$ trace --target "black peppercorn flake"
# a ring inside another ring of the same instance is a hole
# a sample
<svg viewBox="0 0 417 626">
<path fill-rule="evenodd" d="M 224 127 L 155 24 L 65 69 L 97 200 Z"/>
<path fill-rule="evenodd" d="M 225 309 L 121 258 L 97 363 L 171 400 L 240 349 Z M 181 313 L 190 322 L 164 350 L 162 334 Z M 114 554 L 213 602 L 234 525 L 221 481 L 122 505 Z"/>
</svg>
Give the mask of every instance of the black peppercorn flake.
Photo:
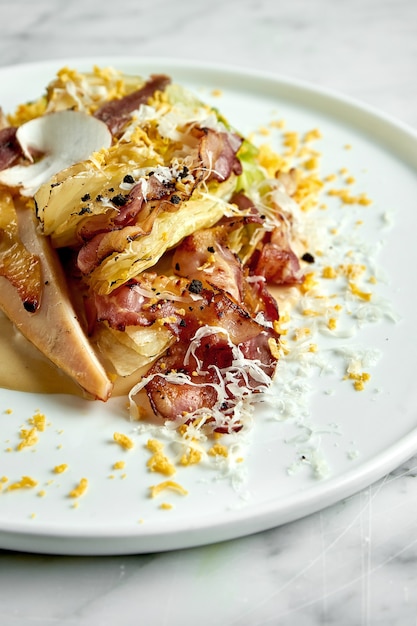
<svg viewBox="0 0 417 626">
<path fill-rule="evenodd" d="M 24 308 L 27 312 L 32 313 L 34 313 L 38 308 L 39 304 L 37 300 L 25 300 L 23 303 Z"/>
<path fill-rule="evenodd" d="M 112 203 L 119 207 L 123 206 L 125 205 L 127 201 L 127 197 L 122 194 L 117 194 L 117 195 L 111 198 Z"/>
<path fill-rule="evenodd" d="M 90 195 L 91 194 L 87 193 L 83 196 L 82 195 L 81 201 L 84 202 L 88 202 L 86 201 L 90 200 Z"/>
<path fill-rule="evenodd" d="M 178 195 L 174 194 L 173 194 L 170 199 L 171 203 L 175 204 L 176 205 L 180 203 L 181 201 L 180 197 Z"/>
<path fill-rule="evenodd" d="M 302 257 L 301 257 L 303 261 L 307 262 L 308 263 L 314 263 L 315 260 L 313 255 L 311 253 L 307 252 L 305 253 L 304 253 Z"/>
<path fill-rule="evenodd" d="M 180 178 L 182 179 L 186 177 L 189 173 L 189 168 L 186 166 L 184 166 L 182 171 L 179 175 Z"/>
<path fill-rule="evenodd" d="M 188 290 L 192 293 L 196 294 L 200 294 L 203 288 L 202 282 L 201 281 L 197 279 L 193 279 L 190 284 L 188 288 Z"/>
<path fill-rule="evenodd" d="M 215 252 L 215 248 L 213 246 L 209 246 L 207 249 L 209 253 L 213 253 Z"/>
<path fill-rule="evenodd" d="M 129 184 L 133 184 L 135 181 L 133 177 L 129 174 L 128 174 L 124 176 L 123 181 L 125 183 Z"/>
</svg>

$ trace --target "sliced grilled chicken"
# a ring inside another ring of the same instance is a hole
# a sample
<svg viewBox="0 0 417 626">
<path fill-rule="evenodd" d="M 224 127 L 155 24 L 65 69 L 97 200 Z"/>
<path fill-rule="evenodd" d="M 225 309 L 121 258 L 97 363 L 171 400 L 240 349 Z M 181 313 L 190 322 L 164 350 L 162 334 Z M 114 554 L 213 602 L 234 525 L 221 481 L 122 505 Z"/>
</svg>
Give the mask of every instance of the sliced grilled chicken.
<svg viewBox="0 0 417 626">
<path fill-rule="evenodd" d="M 112 393 L 112 385 L 106 372 L 96 355 L 80 323 L 70 298 L 65 277 L 55 251 L 50 245 L 49 240 L 38 232 L 36 218 L 30 209 L 16 207 L 18 238 L 28 251 L 38 259 L 42 280 L 40 300 L 23 298 L 13 277 L 7 276 L 7 268 L 0 277 L 0 307 L 23 335 L 59 368 L 71 377 L 90 397 L 106 401 Z M 19 278 L 19 271 L 15 273 Z"/>
</svg>

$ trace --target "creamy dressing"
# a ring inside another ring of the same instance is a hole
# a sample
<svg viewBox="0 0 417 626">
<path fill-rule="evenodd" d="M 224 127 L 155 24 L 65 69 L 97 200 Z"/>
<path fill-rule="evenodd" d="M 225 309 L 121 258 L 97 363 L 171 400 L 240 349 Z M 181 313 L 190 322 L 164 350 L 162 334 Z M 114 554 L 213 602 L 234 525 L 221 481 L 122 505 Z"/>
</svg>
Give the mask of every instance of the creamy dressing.
<svg viewBox="0 0 417 626">
<path fill-rule="evenodd" d="M 82 395 L 82 392 L 76 384 L 53 364 L 17 330 L 5 315 L 0 312 L 0 387 L 21 391 L 37 393 L 66 393 Z"/>
<path fill-rule="evenodd" d="M 85 397 L 83 390 L 64 373 L 60 370 L 21 334 L 4 314 L 0 311 L 0 387 L 18 391 L 45 394 L 67 394 Z M 139 371 L 129 377 L 116 379 L 114 383 L 114 396 L 127 395 L 132 386 L 140 379 L 143 372 Z"/>
</svg>

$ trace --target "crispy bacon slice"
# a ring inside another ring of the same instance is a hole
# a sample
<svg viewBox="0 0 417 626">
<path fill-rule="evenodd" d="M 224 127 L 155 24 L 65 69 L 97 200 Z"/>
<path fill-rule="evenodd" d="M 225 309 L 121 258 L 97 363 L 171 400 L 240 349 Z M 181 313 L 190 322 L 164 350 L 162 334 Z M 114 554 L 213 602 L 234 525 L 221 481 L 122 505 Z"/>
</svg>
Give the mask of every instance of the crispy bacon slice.
<svg viewBox="0 0 417 626">
<path fill-rule="evenodd" d="M 234 133 L 228 132 L 219 132 L 211 128 L 199 127 L 193 127 L 192 134 L 199 139 L 199 146 L 198 150 L 201 166 L 205 174 L 206 180 L 216 180 L 220 182 L 227 180 L 232 173 L 239 175 L 242 173 L 242 165 L 236 154 L 242 142 L 242 138 Z"/>
<path fill-rule="evenodd" d="M 171 81 L 170 77 L 162 75 L 152 75 L 142 88 L 118 100 L 110 100 L 100 107 L 95 113 L 95 117 L 104 122 L 108 127 L 113 136 L 118 136 L 134 110 L 138 109 L 141 104 L 146 104 L 151 96 L 152 96 L 158 91 L 163 91 Z"/>
<path fill-rule="evenodd" d="M 298 258 L 291 246 L 288 222 L 277 207 L 275 217 L 279 224 L 271 231 L 267 231 L 252 255 L 247 264 L 251 274 L 262 276 L 269 282 L 278 285 L 292 285 L 302 283 L 304 278 Z M 259 212 L 251 200 L 243 193 L 237 193 L 232 197 L 232 201 L 243 210 L 248 210 L 259 215 Z"/>
<path fill-rule="evenodd" d="M 283 222 L 282 227 L 277 227 L 271 233 L 266 233 L 260 245 L 255 251 L 249 263 L 250 270 L 252 274 L 265 277 L 266 281 L 278 285 L 291 285 L 303 283 L 304 275 L 301 269 L 298 257 L 294 252 L 289 245 L 285 227 Z"/>
<path fill-rule="evenodd" d="M 236 231 L 242 231 L 237 238 L 251 237 L 245 229 L 251 228 L 252 230 L 262 225 L 263 221 L 257 212 L 251 212 L 246 215 L 231 217 L 224 217 L 213 227 L 200 230 L 187 237 L 176 247 L 173 257 L 172 265 L 175 272 L 179 275 L 206 281 L 211 285 L 224 291 L 239 304 L 244 300 L 245 294 L 242 263 L 238 255 L 231 250 L 230 239 Z"/>
<path fill-rule="evenodd" d="M 91 334 L 97 322 L 106 321 L 112 328 L 122 331 L 128 326 L 136 325 L 143 326 L 149 326 L 161 319 L 171 319 L 171 327 L 180 324 L 183 314 L 178 312 L 186 305 L 187 309 L 195 303 L 188 290 L 189 281 L 175 277 L 171 279 L 159 276 L 155 273 L 144 273 L 136 278 L 129 281 L 105 296 L 90 292 L 85 298 L 85 305 Z"/>
<path fill-rule="evenodd" d="M 226 417 L 214 429 L 218 431 L 237 430 L 241 428 L 241 424 L 235 420 L 235 406 L 246 395 L 256 393 L 268 386 L 277 364 L 276 352 L 271 351 L 270 340 L 276 342 L 277 336 L 272 328 L 259 328 L 256 334 L 243 342 L 234 344 L 223 326 L 201 327 L 185 344 L 182 340 L 169 348 L 166 354 L 158 359 L 146 375 L 149 380 L 145 387 L 150 403 L 156 415 L 164 419 L 190 421 L 198 415 L 206 417 L 211 413 L 208 422 L 215 420 L 216 413 Z M 199 339 L 199 331 L 204 331 Z"/>
<path fill-rule="evenodd" d="M 226 245 L 227 231 L 220 226 L 201 230 L 187 237 L 183 241 L 175 250 L 172 263 L 175 272 L 181 276 L 206 281 L 227 293 L 237 302 L 242 301 L 242 281 L 243 277 L 241 264 L 238 258 Z"/>
<path fill-rule="evenodd" d="M 255 320 L 245 307 L 234 302 L 223 290 L 213 287 L 194 278 L 190 280 L 179 277 L 163 278 L 152 273 L 145 273 L 107 295 L 92 295 L 86 302 L 93 329 L 95 323 L 105 322 L 117 330 L 122 330 L 129 325 L 148 326 L 162 324 L 169 329 L 176 341 L 151 367 L 146 376 L 147 382 L 145 389 L 154 413 L 164 419 L 174 420 L 203 409 L 219 412 L 233 419 L 237 390 L 244 394 L 254 393 L 266 387 L 274 373 L 277 364 L 276 343 L 279 337 L 273 323 L 278 319 L 278 308 L 274 299 L 267 291 L 262 280 L 250 281 L 244 290 L 252 294 L 250 301 L 254 313 L 262 313 L 262 317 Z M 240 428 L 239 423 L 232 428 Z"/>
<path fill-rule="evenodd" d="M 232 359 L 232 351 L 224 336 L 214 333 L 205 339 L 203 348 L 198 351 L 198 362 L 195 355 L 190 356 L 186 367 L 184 366 L 187 350 L 187 346 L 182 343 L 177 343 L 169 349 L 167 353 L 155 363 L 148 373 L 151 379 L 145 388 L 154 413 L 164 419 L 175 420 L 182 416 L 194 413 L 201 409 L 211 410 L 218 401 L 218 392 L 216 388 L 221 384 L 220 376 L 217 369 L 208 367 L 214 363 L 219 367 L 226 367 L 231 365 Z M 174 372 L 186 375 L 177 382 L 173 382 L 175 376 L 168 377 Z M 227 407 L 226 402 L 222 400 L 222 407 L 224 411 Z M 199 372 L 199 366 L 203 371 Z"/>
</svg>

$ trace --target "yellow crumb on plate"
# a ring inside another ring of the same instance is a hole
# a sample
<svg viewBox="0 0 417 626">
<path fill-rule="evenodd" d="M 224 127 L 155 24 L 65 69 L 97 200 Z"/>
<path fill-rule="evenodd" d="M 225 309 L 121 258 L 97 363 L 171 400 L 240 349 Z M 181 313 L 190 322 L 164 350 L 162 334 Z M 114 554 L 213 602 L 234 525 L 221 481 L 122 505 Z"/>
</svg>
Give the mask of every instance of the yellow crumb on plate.
<svg viewBox="0 0 417 626">
<path fill-rule="evenodd" d="M 171 480 L 167 480 L 160 483 L 156 485 L 149 487 L 150 493 L 150 498 L 154 498 L 162 492 L 166 490 L 171 490 L 176 492 L 181 495 L 187 495 L 188 491 L 177 482 Z"/>
<path fill-rule="evenodd" d="M 68 469 L 68 464 L 64 463 L 62 464 L 60 464 L 54 467 L 53 472 L 54 470 L 54 473 L 60 474 L 64 472 Z"/>
<path fill-rule="evenodd" d="M 77 498 L 83 495 L 86 491 L 88 487 L 88 481 L 86 478 L 82 478 L 79 483 L 74 489 L 69 492 L 68 496 L 71 498 Z"/>
<path fill-rule="evenodd" d="M 37 412 L 27 421 L 31 424 L 39 431 L 42 432 L 45 430 L 46 426 L 46 418 L 44 414 L 39 412 Z"/>
<path fill-rule="evenodd" d="M 38 483 L 36 480 L 29 476 L 22 476 L 21 480 L 10 484 L 7 488 L 8 491 L 18 490 L 21 489 L 34 488 Z"/>
<path fill-rule="evenodd" d="M 220 443 L 215 443 L 208 451 L 208 455 L 213 456 L 222 456 L 226 458 L 228 457 L 228 448 Z"/>
<path fill-rule="evenodd" d="M 26 447 L 31 447 L 35 445 L 38 441 L 38 431 L 36 427 L 32 427 L 34 428 L 28 429 L 22 428 L 19 434 L 21 440 L 17 447 L 17 450 L 20 451 Z"/>
<path fill-rule="evenodd" d="M 131 449 L 135 446 L 134 445 L 133 441 L 126 435 L 122 433 L 116 432 L 115 432 L 113 436 L 114 441 L 122 447 L 122 448 L 127 449 Z"/>
<path fill-rule="evenodd" d="M 155 439 L 149 439 L 146 445 L 147 448 L 153 453 L 152 457 L 148 460 L 147 465 L 150 471 L 160 473 L 164 475 L 169 476 L 175 474 L 176 470 L 175 466 L 173 465 L 163 452 L 163 444 Z"/>
<path fill-rule="evenodd" d="M 370 301 L 372 297 L 372 293 L 362 291 L 356 284 L 350 281 L 349 284 L 349 288 L 352 294 L 366 301 Z"/>
<path fill-rule="evenodd" d="M 181 457 L 179 461 L 179 465 L 187 466 L 197 464 L 201 461 L 202 457 L 202 452 L 195 448 L 190 447 Z"/>
</svg>

